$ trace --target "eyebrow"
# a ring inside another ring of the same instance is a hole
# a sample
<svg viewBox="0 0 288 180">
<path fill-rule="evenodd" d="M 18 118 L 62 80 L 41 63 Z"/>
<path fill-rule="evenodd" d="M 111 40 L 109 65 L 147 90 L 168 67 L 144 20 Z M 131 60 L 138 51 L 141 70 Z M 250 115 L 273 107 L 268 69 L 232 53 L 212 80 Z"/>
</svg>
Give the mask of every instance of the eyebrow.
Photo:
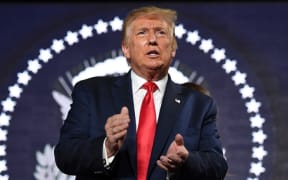
<svg viewBox="0 0 288 180">
<path fill-rule="evenodd" d="M 151 29 L 156 30 L 168 30 L 168 28 L 165 28 L 158 26 L 154 27 Z M 147 30 L 151 28 L 146 27 L 141 27 L 134 30 L 138 31 L 143 30 Z"/>
</svg>

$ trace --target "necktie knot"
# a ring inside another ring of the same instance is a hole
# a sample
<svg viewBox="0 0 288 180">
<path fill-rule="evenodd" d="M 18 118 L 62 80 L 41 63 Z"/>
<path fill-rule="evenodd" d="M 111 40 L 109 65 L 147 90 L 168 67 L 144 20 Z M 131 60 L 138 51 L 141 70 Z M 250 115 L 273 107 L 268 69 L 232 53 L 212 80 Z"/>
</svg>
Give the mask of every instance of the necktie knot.
<svg viewBox="0 0 288 180">
<path fill-rule="evenodd" d="M 151 81 L 147 81 L 147 82 L 143 84 L 143 88 L 145 89 L 149 92 L 153 92 L 158 89 L 157 85 L 153 82 Z"/>
</svg>

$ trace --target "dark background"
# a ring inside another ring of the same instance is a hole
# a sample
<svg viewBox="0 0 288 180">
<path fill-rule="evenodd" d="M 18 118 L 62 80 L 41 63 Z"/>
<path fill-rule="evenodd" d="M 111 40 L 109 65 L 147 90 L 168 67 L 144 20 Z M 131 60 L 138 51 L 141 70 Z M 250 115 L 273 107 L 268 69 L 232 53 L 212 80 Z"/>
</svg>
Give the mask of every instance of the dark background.
<svg viewBox="0 0 288 180">
<path fill-rule="evenodd" d="M 272 137 L 267 142 L 267 146 L 270 151 L 266 161 L 267 171 L 264 177 L 260 175 L 259 179 L 266 179 L 285 180 L 288 174 L 287 170 L 288 164 L 287 117 L 286 118 L 288 100 L 287 91 L 288 66 L 287 57 L 288 53 L 287 42 L 288 25 L 287 21 L 288 13 L 288 3 L 280 2 L 245 3 L 237 2 L 230 3 L 226 2 L 192 3 L 184 2 L 162 3 L 158 2 L 152 4 L 177 9 L 179 16 L 179 22 L 183 23 L 187 29 L 200 29 L 203 36 L 212 37 L 216 41 L 214 46 L 225 47 L 227 56 L 235 57 L 240 63 L 236 65 L 246 70 L 250 76 L 249 82 L 255 84 L 258 93 L 256 97 L 262 100 L 263 113 L 267 121 L 265 129 Z M 81 29 L 80 24 L 95 24 L 98 19 L 111 20 L 116 15 L 124 17 L 128 10 L 141 5 L 146 5 L 152 3 L 136 3 L 128 2 L 123 3 L 109 2 L 105 3 L 0 3 L 0 24 L 0 102 L 8 96 L 8 87 L 17 81 L 17 73 L 27 67 L 27 60 L 37 57 L 39 48 L 51 46 L 52 38 L 63 37 L 68 29 Z M 36 137 L 43 129 L 33 129 L 34 133 L 28 128 L 19 129 L 23 126 L 25 117 L 22 112 L 33 112 L 34 107 L 38 96 L 44 96 L 46 92 L 41 90 L 40 83 L 47 82 L 52 79 L 56 79 L 64 69 L 70 69 L 78 65 L 80 61 L 71 61 L 77 55 L 81 59 L 87 58 L 86 51 L 92 54 L 92 49 L 87 39 L 87 44 L 82 43 L 85 52 L 71 53 L 78 47 L 74 47 L 58 57 L 72 58 L 69 62 L 59 62 L 58 66 L 54 60 L 31 81 L 31 86 L 27 86 L 21 99 L 10 123 L 7 154 L 8 173 L 13 180 L 33 173 L 29 167 L 21 167 L 19 160 L 26 162 L 35 161 L 33 155 L 21 157 L 21 147 L 27 152 L 34 148 L 15 145 L 22 141 L 19 137 L 28 136 L 23 142 L 32 146 L 38 147 L 41 142 L 34 139 L 31 143 L 29 137 Z M 226 77 L 213 79 L 216 72 L 212 71 L 214 66 L 204 62 L 199 70 L 205 77 L 212 92 L 220 107 L 224 106 L 224 108 L 236 89 L 231 90 L 230 86 Z M 107 42 L 106 36 L 99 36 L 97 42 L 101 44 L 95 53 L 106 52 L 110 49 L 120 47 L 120 41 L 118 32 L 113 39 L 116 40 Z M 180 41 L 179 46 L 179 52 L 182 46 L 185 53 L 179 53 L 178 58 L 183 59 L 187 50 L 184 42 Z M 229 130 L 223 129 L 224 142 L 236 141 L 229 138 Z M 59 124 L 55 123 L 47 126 L 45 132 L 51 129 L 58 132 Z M 242 125 L 234 127 L 231 122 L 232 132 L 236 129 L 240 135 L 248 129 L 241 129 Z M 37 117 L 50 116 L 43 106 L 42 111 L 37 111 Z M 49 141 L 55 143 L 57 135 L 48 134 Z M 241 169 L 237 164 L 237 157 L 231 163 L 232 170 L 237 167 Z M 41 122 L 35 120 L 29 123 L 36 127 L 41 126 Z M 228 109 L 222 108 L 223 116 L 229 114 Z M 193 69 L 193 62 L 186 60 L 186 64 Z M 238 148 L 244 151 L 250 147 L 242 146 Z M 52 116 L 59 116 L 51 110 Z M 203 57 L 195 52 L 197 58 Z M 232 117 L 237 110 L 233 109 Z M 18 159 L 11 158 L 15 154 Z M 16 119 L 22 119 L 23 123 L 20 122 Z M 229 98 L 223 101 L 222 97 Z"/>
</svg>

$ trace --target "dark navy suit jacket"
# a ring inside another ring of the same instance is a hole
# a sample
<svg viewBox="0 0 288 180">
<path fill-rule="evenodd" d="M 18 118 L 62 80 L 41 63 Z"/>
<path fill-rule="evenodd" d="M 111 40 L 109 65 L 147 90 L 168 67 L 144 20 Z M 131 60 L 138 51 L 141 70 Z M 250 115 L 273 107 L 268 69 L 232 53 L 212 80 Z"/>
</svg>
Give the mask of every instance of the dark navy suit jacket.
<svg viewBox="0 0 288 180">
<path fill-rule="evenodd" d="M 114 77 L 111 76 L 91 78 L 80 82 L 75 85 L 72 95 L 73 101 L 72 105 L 61 131 L 60 139 L 55 148 L 55 157 L 56 163 L 60 170 L 67 174 L 76 175 L 77 180 L 115 179 L 124 180 L 136 180 L 136 131 L 130 72 L 122 76 Z M 216 127 L 216 105 L 212 98 L 198 92 L 174 83 L 169 77 L 160 111 L 152 153 L 148 173 L 148 179 L 153 180 L 165 180 L 167 173 L 158 167 L 156 163 L 160 156 L 166 153 L 169 146 L 174 139 L 176 134 L 180 133 L 184 138 L 185 147 L 189 150 L 190 154 L 186 162 L 171 178 L 181 180 L 188 179 L 205 180 L 224 179 L 228 167 L 226 161 L 223 157 L 221 144 L 219 138 Z M 102 151 L 105 134 L 104 126 L 106 121 L 109 116 L 119 113 L 123 105 L 128 107 L 131 121 L 128 129 L 128 133 L 124 145 L 117 154 L 112 164 L 108 168 L 103 165 Z"/>
</svg>

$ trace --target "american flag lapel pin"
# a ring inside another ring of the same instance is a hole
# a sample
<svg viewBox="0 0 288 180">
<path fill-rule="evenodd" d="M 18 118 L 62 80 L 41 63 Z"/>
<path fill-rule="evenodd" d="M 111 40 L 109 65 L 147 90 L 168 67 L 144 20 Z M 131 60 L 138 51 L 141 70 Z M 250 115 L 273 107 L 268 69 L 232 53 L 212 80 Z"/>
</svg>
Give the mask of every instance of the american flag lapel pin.
<svg viewBox="0 0 288 180">
<path fill-rule="evenodd" d="M 179 104 L 181 103 L 180 99 L 176 98 L 175 97 L 175 102 Z"/>
</svg>

